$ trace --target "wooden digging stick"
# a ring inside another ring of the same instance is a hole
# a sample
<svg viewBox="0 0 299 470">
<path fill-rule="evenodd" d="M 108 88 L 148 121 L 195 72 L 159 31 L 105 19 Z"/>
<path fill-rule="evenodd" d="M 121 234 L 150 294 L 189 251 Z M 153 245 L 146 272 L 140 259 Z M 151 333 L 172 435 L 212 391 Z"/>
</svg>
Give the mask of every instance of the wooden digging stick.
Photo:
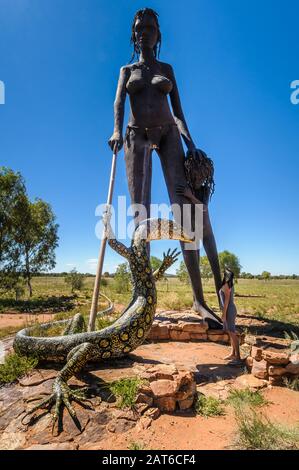
<svg viewBox="0 0 299 470">
<path fill-rule="evenodd" d="M 100 285 L 104 260 L 106 244 L 107 240 L 106 233 L 104 228 L 98 259 L 97 268 L 94 286 L 92 301 L 89 318 L 88 331 L 94 331 L 97 312 L 98 306 L 98 301 L 100 289 Z M 112 201 L 114 184 L 115 180 L 116 165 L 117 155 L 117 146 L 116 146 L 113 153 L 110 177 L 108 194 L 107 201 L 107 208 L 111 205 Z"/>
</svg>

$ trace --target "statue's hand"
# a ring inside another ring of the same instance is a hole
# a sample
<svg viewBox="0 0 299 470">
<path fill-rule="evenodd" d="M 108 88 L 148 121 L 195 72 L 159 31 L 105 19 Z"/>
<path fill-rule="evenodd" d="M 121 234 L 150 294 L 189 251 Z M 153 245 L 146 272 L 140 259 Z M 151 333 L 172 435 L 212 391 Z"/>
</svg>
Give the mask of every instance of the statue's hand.
<svg viewBox="0 0 299 470">
<path fill-rule="evenodd" d="M 206 155 L 203 151 L 197 148 L 196 147 L 193 143 L 192 145 L 190 145 L 188 149 L 187 156 L 190 155 L 192 155 L 194 159 L 198 161 Z"/>
<path fill-rule="evenodd" d="M 107 205 L 105 210 L 102 215 L 102 222 L 105 228 L 106 234 L 107 236 L 110 230 L 111 211 L 111 209 L 109 205 Z"/>
<path fill-rule="evenodd" d="M 108 144 L 114 153 L 120 151 L 123 145 L 123 138 L 121 134 L 115 132 L 111 137 L 108 142 Z"/>
<path fill-rule="evenodd" d="M 192 200 L 193 194 L 190 187 L 187 185 L 181 185 L 181 184 L 176 186 L 176 194 L 185 196 L 186 197 Z"/>
</svg>

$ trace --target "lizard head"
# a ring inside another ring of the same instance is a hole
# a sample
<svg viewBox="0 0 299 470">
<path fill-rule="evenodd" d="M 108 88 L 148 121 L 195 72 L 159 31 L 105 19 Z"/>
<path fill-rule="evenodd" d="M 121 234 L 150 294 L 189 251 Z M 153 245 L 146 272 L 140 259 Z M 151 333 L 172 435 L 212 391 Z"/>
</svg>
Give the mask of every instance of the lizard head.
<svg viewBox="0 0 299 470">
<path fill-rule="evenodd" d="M 188 243 L 194 242 L 195 238 L 190 235 L 187 230 L 173 220 L 157 218 L 159 219 L 152 218 L 143 220 L 136 228 L 133 235 L 132 241 L 132 245 L 133 249 L 145 243 L 153 240 L 170 239 L 182 241 Z"/>
</svg>

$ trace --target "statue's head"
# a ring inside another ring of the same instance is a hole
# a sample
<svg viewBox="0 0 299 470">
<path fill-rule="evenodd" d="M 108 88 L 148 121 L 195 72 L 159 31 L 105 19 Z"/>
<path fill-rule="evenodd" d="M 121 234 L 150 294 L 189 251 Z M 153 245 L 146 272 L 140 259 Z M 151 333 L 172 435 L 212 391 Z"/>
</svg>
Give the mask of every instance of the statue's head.
<svg viewBox="0 0 299 470">
<path fill-rule="evenodd" d="M 198 158 L 196 159 L 187 151 L 187 157 L 185 160 L 185 168 L 187 180 L 189 185 L 194 192 L 204 187 L 209 191 L 209 197 L 213 196 L 215 183 L 214 182 L 214 167 L 213 162 L 201 149 L 198 153 Z"/>
<path fill-rule="evenodd" d="M 149 48 L 153 49 L 155 57 L 158 57 L 159 55 L 161 44 L 161 34 L 158 19 L 158 14 L 153 10 L 149 8 L 144 8 L 136 12 L 132 25 L 132 29 L 131 42 L 134 48 L 132 56 L 131 61 L 132 62 L 135 56 L 141 52 L 143 48 Z"/>
</svg>

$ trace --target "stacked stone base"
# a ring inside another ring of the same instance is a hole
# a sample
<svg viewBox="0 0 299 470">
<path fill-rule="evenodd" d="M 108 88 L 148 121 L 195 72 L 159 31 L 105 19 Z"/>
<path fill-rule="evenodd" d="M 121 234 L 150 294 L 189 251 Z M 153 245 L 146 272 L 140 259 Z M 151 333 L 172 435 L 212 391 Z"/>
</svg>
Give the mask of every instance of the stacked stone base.
<svg viewBox="0 0 299 470">
<path fill-rule="evenodd" d="M 229 335 L 222 330 L 217 330 L 209 329 L 208 323 L 202 320 L 192 312 L 184 312 L 168 311 L 156 316 L 150 333 L 147 339 L 154 341 L 209 341 L 229 344 Z M 238 333 L 241 344 L 244 342 L 244 336 L 242 333 Z"/>
<path fill-rule="evenodd" d="M 139 389 L 139 393 L 137 397 L 136 403 L 143 403 L 156 408 L 162 412 L 173 412 L 176 410 L 186 410 L 192 407 L 196 396 L 196 381 L 193 373 L 184 369 L 180 369 L 173 365 L 161 364 L 155 366 L 151 366 L 145 370 L 141 370 L 139 376 L 146 381 Z"/>
<path fill-rule="evenodd" d="M 291 379 L 291 380 L 299 377 L 299 353 L 291 353 L 289 349 L 289 341 L 280 339 L 266 338 L 256 339 L 256 344 L 252 345 L 250 351 L 249 355 L 246 360 L 246 364 L 248 369 L 254 377 L 268 381 L 269 384 L 278 385 L 282 384 L 285 378 Z"/>
</svg>

